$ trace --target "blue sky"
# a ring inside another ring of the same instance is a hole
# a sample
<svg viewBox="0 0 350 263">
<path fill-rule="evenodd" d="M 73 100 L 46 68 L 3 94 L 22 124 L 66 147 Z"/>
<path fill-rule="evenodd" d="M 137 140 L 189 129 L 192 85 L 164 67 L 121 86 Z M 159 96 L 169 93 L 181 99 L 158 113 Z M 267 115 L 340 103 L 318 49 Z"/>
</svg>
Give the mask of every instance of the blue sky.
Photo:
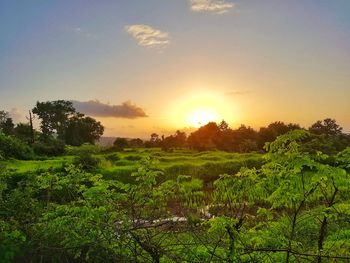
<svg viewBox="0 0 350 263">
<path fill-rule="evenodd" d="M 148 117 L 126 118 L 120 115 L 96 116 L 107 128 L 105 134 L 123 136 L 147 136 L 153 130 L 159 133 L 168 133 L 176 129 L 190 126 L 185 116 L 198 108 L 208 107 L 215 112 L 218 119 L 227 119 L 233 127 L 242 123 L 258 127 L 276 120 L 301 123 L 306 126 L 320 118 L 335 117 L 346 129 L 350 131 L 350 43 L 350 0 L 300 0 L 290 1 L 264 0 L 179 0 L 51 1 L 3 1 L 0 5 L 0 108 L 10 111 L 19 118 L 39 100 L 69 99 L 84 102 L 96 100 L 118 111 L 130 105 L 137 109 L 142 108 Z"/>
</svg>

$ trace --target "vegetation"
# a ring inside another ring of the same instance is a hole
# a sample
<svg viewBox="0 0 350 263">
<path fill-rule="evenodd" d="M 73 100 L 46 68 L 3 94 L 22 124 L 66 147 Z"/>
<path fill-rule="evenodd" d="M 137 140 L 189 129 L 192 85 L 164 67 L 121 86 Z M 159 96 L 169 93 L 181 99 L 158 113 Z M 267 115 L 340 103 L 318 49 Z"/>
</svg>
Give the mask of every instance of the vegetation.
<svg viewBox="0 0 350 263">
<path fill-rule="evenodd" d="M 349 148 L 331 157 L 321 152 L 315 154 L 305 152 L 303 143 L 313 135 L 305 130 L 295 130 L 278 137 L 274 142 L 266 144 L 266 154 L 238 154 L 212 151 L 197 153 L 190 150 L 177 150 L 173 152 L 166 152 L 156 149 L 137 149 L 130 152 L 104 153 L 97 147 L 85 146 L 68 150 L 77 157 L 61 158 L 56 166 L 30 170 L 2 169 L 0 185 L 0 262 L 26 261 L 37 262 L 85 261 L 90 262 L 201 262 L 346 262 L 350 260 L 350 220 L 350 161 Z M 107 172 L 127 167 L 133 168 L 122 178 Z M 15 166 L 26 165 L 32 161 L 18 161 Z"/>
<path fill-rule="evenodd" d="M 38 102 L 33 112 L 41 121 L 40 131 L 34 131 L 30 112 L 28 124 L 15 124 L 5 111 L 0 114 L 0 262 L 239 262 L 350 262 L 350 138 L 332 118 L 317 122 L 308 129 L 301 129 L 299 125 L 276 122 L 257 131 L 243 125 L 237 129 L 231 129 L 226 122 L 207 124 L 188 136 L 180 130 L 168 137 L 152 134 L 150 140 L 117 138 L 113 146 L 105 148 L 94 144 L 103 133 L 103 127 L 93 119 L 77 112 L 69 101 Z"/>
</svg>

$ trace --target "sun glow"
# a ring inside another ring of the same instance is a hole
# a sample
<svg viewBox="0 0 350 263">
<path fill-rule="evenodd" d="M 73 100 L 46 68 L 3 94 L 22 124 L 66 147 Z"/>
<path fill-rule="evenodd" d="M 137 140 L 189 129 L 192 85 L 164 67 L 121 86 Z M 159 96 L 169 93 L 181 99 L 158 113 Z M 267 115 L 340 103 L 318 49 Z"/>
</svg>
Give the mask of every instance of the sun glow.
<svg viewBox="0 0 350 263">
<path fill-rule="evenodd" d="M 226 121 L 231 124 L 235 124 L 239 119 L 239 115 L 234 101 L 230 100 L 222 94 L 211 90 L 201 89 L 189 94 L 186 94 L 173 100 L 172 105 L 169 105 L 169 113 L 168 113 L 170 124 L 174 127 L 179 128 L 177 127 L 197 128 L 211 122 L 219 122 L 224 119 Z"/>
<path fill-rule="evenodd" d="M 197 128 L 202 126 L 210 122 L 214 122 L 217 121 L 218 117 L 214 110 L 210 109 L 197 109 L 199 110 L 195 110 L 190 113 L 187 119 L 187 122 L 192 126 Z"/>
</svg>

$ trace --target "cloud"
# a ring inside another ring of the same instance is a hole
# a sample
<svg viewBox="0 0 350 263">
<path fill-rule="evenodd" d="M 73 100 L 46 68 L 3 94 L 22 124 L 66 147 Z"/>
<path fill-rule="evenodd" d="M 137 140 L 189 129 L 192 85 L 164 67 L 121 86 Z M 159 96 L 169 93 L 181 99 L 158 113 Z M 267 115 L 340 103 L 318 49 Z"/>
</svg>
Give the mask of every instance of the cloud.
<svg viewBox="0 0 350 263">
<path fill-rule="evenodd" d="M 133 36 L 140 46 L 151 48 L 164 48 L 169 45 L 170 41 L 169 33 L 159 30 L 147 25 L 141 24 L 136 24 L 134 25 L 129 25 L 125 26 L 125 31 L 128 33 Z"/>
<path fill-rule="evenodd" d="M 222 14 L 226 13 L 231 10 L 234 6 L 234 4 L 225 0 L 190 0 L 191 10 L 197 12 L 206 12 L 218 14 Z"/>
<path fill-rule="evenodd" d="M 13 119 L 15 123 L 21 122 L 25 120 L 26 119 L 24 115 L 23 111 L 17 108 L 12 108 L 9 112 L 9 116 Z"/>
<path fill-rule="evenodd" d="M 134 119 L 142 117 L 148 117 L 144 110 L 136 105 L 130 101 L 123 102 L 121 105 L 116 105 L 106 104 L 101 102 L 97 100 L 91 100 L 86 102 L 76 101 L 72 101 L 74 106 L 78 112 L 85 113 L 83 114 L 99 117 L 110 117 L 121 118 Z"/>
<path fill-rule="evenodd" d="M 246 90 L 236 90 L 234 91 L 227 92 L 224 94 L 230 96 L 234 96 L 245 95 L 251 93 L 250 91 Z"/>
<path fill-rule="evenodd" d="M 97 36 L 96 35 L 89 32 L 85 30 L 84 30 L 80 27 L 75 27 L 71 28 L 71 31 L 78 35 L 88 38 L 97 38 Z"/>
</svg>

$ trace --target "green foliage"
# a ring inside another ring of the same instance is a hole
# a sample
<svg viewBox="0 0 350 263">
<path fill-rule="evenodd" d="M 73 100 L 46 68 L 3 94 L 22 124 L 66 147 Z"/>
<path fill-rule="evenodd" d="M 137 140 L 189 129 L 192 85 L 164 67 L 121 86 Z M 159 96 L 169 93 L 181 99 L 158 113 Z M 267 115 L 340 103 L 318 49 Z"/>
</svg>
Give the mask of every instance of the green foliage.
<svg viewBox="0 0 350 263">
<path fill-rule="evenodd" d="M 65 142 L 69 145 L 75 146 L 79 146 L 85 143 L 93 144 L 103 135 L 104 129 L 101 123 L 90 117 L 87 117 L 82 114 L 76 114 L 67 120 L 67 125 L 65 129 L 65 133 L 64 136 Z"/>
<path fill-rule="evenodd" d="M 117 161 L 121 160 L 121 156 L 117 153 L 110 153 L 112 154 L 105 155 L 105 158 L 110 161 L 114 163 L 119 162 Z"/>
<path fill-rule="evenodd" d="M 52 135 L 55 131 L 61 139 L 64 137 L 64 133 L 68 119 L 71 115 L 75 113 L 75 110 L 72 103 L 73 102 L 61 100 L 56 100 L 58 101 L 37 102 L 35 107 L 33 108 L 32 112 L 38 116 L 41 121 L 41 130 L 43 134 L 47 136 Z"/>
<path fill-rule="evenodd" d="M 27 145 L 18 139 L 12 136 L 7 136 L 1 133 L 0 134 L 0 158 L 4 159 L 13 158 L 21 160 L 33 159 L 34 158 L 34 154 L 32 149 Z"/>
<path fill-rule="evenodd" d="M 32 146 L 33 149 L 36 154 L 44 156 L 58 156 L 63 154 L 65 149 L 65 145 L 63 141 L 54 137 L 50 135 L 48 136 L 41 136 L 39 140 L 35 142 Z"/>
<path fill-rule="evenodd" d="M 20 231 L 18 230 L 12 225 L 4 221 L 0 221 L 0 261 L 5 263 L 8 262 L 13 262 L 15 258 L 21 255 L 26 239 L 25 235 Z"/>
<path fill-rule="evenodd" d="M 79 146 L 69 146 L 69 145 L 65 147 L 65 154 L 68 155 L 75 155 L 73 156 L 81 155 L 87 153 L 93 154 L 97 154 L 101 152 L 101 147 L 99 146 L 87 143 L 86 143 Z"/>
<path fill-rule="evenodd" d="M 37 171 L 19 173 L 12 170 L 1 173 L 0 180 L 0 262 L 62 262 L 258 262 L 346 262 L 350 260 L 350 220 L 350 193 L 349 150 L 347 149 L 333 157 L 332 162 L 328 162 L 329 156 L 320 152 L 313 154 L 304 151 L 303 145 L 312 135 L 304 130 L 296 130 L 284 134 L 266 146 L 267 153 L 263 163 L 260 155 L 243 155 L 220 152 L 205 152 L 197 153 L 184 150 L 164 153 L 159 149 L 138 150 L 132 154 L 121 152 L 104 155 L 105 163 L 91 169 L 68 165 Z M 80 148 L 68 149 L 77 154 L 74 162 L 79 158 L 102 158 L 99 152 L 91 151 L 90 146 Z M 143 157 L 140 161 L 128 160 L 127 156 Z M 124 180 L 131 173 L 130 180 Z M 108 177 L 104 172 L 109 169 Z M 150 156 L 157 156 L 158 160 Z"/>
<path fill-rule="evenodd" d="M 114 148 L 118 151 L 123 151 L 125 147 L 126 149 L 128 146 L 128 142 L 126 138 L 122 138 L 118 137 L 119 138 L 116 138 L 113 144 Z"/>
<path fill-rule="evenodd" d="M 100 159 L 96 157 L 89 153 L 83 152 L 82 153 L 76 156 L 73 161 L 73 164 L 80 167 L 82 169 L 87 171 L 91 171 L 96 169 L 100 163 Z"/>
</svg>

